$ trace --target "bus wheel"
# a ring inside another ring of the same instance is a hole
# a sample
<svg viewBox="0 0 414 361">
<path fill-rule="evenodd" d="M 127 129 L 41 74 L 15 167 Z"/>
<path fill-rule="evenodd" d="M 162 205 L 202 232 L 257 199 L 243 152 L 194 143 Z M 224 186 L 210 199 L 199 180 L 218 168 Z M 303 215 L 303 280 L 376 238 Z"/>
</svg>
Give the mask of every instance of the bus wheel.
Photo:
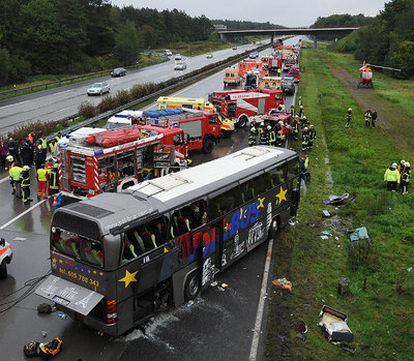
<svg viewBox="0 0 414 361">
<path fill-rule="evenodd" d="M 199 273 L 199 270 L 197 270 L 193 272 L 187 277 L 185 284 L 184 293 L 185 301 L 187 301 L 195 299 L 200 291 L 201 281 Z"/>
<path fill-rule="evenodd" d="M 208 138 L 204 140 L 203 148 L 203 152 L 206 154 L 210 154 L 213 150 L 214 146 L 214 143 L 212 139 Z"/>
<path fill-rule="evenodd" d="M 237 123 L 238 127 L 244 128 L 247 125 L 248 121 L 247 117 L 244 115 L 240 117 Z"/>
</svg>

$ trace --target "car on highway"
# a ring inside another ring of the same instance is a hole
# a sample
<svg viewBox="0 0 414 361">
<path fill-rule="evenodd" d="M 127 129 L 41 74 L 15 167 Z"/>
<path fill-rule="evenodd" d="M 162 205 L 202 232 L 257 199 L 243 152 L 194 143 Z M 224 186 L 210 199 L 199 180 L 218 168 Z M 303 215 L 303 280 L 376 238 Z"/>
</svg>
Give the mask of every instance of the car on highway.
<svg viewBox="0 0 414 361">
<path fill-rule="evenodd" d="M 175 61 L 181 61 L 182 60 L 182 56 L 180 54 L 176 54 L 174 58 Z"/>
<path fill-rule="evenodd" d="M 108 83 L 106 82 L 101 82 L 97 83 L 94 83 L 91 87 L 87 89 L 87 94 L 88 96 L 95 95 L 103 95 L 104 93 L 108 93 L 110 92 L 110 88 Z"/>
<path fill-rule="evenodd" d="M 295 87 L 294 78 L 292 77 L 284 77 L 281 82 L 281 88 L 285 95 L 294 95 L 296 90 Z"/>
<path fill-rule="evenodd" d="M 249 56 L 250 59 L 256 59 L 259 55 L 260 54 L 256 51 L 254 51 L 250 53 Z"/>
<path fill-rule="evenodd" d="M 111 77 L 121 77 L 126 75 L 127 74 L 127 70 L 125 68 L 119 67 L 121 68 L 115 68 L 111 73 Z"/>
<path fill-rule="evenodd" d="M 1 238 L 0 243 L 0 279 L 5 279 L 7 276 L 7 265 L 11 262 L 13 255 L 13 253 L 10 244 L 6 242 L 4 238 Z"/>
<path fill-rule="evenodd" d="M 206 58 L 209 59 L 213 58 L 213 54 L 207 54 Z"/>
<path fill-rule="evenodd" d="M 166 55 L 168 57 L 172 56 L 174 54 L 170 51 L 172 50 L 166 49 L 164 51 L 164 55 Z"/>
<path fill-rule="evenodd" d="M 281 87 L 285 95 L 291 95 L 295 94 L 296 89 L 295 86 L 295 79 L 292 77 L 287 77 L 287 76 L 283 78 L 281 82 Z"/>
<path fill-rule="evenodd" d="M 174 67 L 174 70 L 183 70 L 187 69 L 187 64 L 184 62 L 177 62 Z"/>
</svg>

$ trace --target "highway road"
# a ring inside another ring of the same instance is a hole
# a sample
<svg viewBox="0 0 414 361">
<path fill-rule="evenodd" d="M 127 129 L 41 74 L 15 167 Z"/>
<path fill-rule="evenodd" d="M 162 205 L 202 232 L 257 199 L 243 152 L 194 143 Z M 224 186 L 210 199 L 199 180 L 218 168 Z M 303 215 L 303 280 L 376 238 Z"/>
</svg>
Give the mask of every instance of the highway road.
<svg viewBox="0 0 414 361">
<path fill-rule="evenodd" d="M 0 214 L 0 235 L 10 241 L 14 251 L 14 258 L 8 268 L 10 277 L 0 283 L 0 349 L 8 351 L 1 353 L 1 361 L 24 360 L 22 349 L 24 343 L 33 340 L 42 341 L 57 336 L 62 337 L 65 342 L 63 352 L 55 360 L 81 360 L 85 361 L 100 360 L 142 361 L 189 360 L 213 360 L 240 361 L 249 360 L 254 335 L 260 335 L 259 331 L 254 331 L 259 301 L 268 299 L 268 289 L 262 287 L 262 279 L 267 250 L 267 243 L 262 245 L 219 276 L 219 281 L 227 283 L 229 287 L 223 292 L 216 288 L 211 287 L 193 302 L 159 315 L 144 325 L 122 337 L 115 339 L 102 335 L 69 319 L 60 318 L 57 312 L 47 315 L 38 315 L 36 310 L 37 304 L 46 301 L 33 294 L 5 312 L 4 297 L 24 286 L 28 280 L 46 274 L 50 268 L 48 239 L 51 210 L 49 201 L 34 202 L 31 207 L 25 206 L 11 195 L 9 182 L 0 180 L 0 196 L 2 207 Z M 210 155 L 198 153 L 192 157 L 196 164 L 222 156 L 246 147 L 248 133 L 248 129 L 238 129 L 231 138 L 223 139 Z M 211 92 L 222 88 L 222 71 L 177 92 L 175 95 L 205 97 Z M 262 343 L 259 344 L 257 361 L 261 359 Z M 289 96 L 286 100 L 286 107 L 290 106 L 293 98 Z M 33 183 L 32 189 L 33 195 L 35 190 Z"/>
<path fill-rule="evenodd" d="M 110 93 L 115 95 L 117 91 L 124 89 L 129 89 L 134 85 L 149 82 L 161 82 L 191 72 L 204 66 L 227 58 L 237 53 L 241 53 L 247 50 L 252 49 L 258 45 L 246 44 L 248 45 L 239 46 L 237 50 L 227 49 L 213 52 L 213 59 L 207 59 L 205 54 L 199 56 L 184 58 L 183 59 L 187 64 L 187 69 L 183 71 L 174 71 L 175 60 L 171 59 L 167 62 L 148 67 L 135 71 L 131 71 L 124 77 L 119 78 L 103 77 L 53 89 L 12 98 L 0 101 L 0 134 L 4 134 L 18 125 L 37 120 L 45 121 L 50 120 L 57 120 L 77 113 L 80 104 L 86 101 L 96 104 L 100 102 L 103 96 L 88 97 L 86 93 L 87 88 L 96 81 L 107 81 L 110 86 Z"/>
</svg>

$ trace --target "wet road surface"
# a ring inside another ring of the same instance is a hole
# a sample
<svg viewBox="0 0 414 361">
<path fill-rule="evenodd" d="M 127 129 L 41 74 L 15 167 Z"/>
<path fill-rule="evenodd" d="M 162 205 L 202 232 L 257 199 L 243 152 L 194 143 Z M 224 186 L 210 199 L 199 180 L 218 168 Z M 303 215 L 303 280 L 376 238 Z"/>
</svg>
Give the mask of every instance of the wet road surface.
<svg viewBox="0 0 414 361">
<path fill-rule="evenodd" d="M 175 71 L 174 67 L 175 61 L 171 59 L 167 62 L 155 65 L 138 70 L 129 72 L 125 77 L 113 78 L 109 76 L 89 80 L 58 88 L 12 98 L 0 101 L 0 134 L 11 130 L 18 124 L 22 124 L 29 121 L 37 121 L 58 120 L 77 113 L 80 103 L 87 101 L 97 105 L 101 100 L 103 96 L 88 97 L 86 93 L 87 88 L 92 84 L 98 81 L 105 81 L 109 84 L 111 94 L 115 94 L 118 90 L 131 88 L 134 84 L 140 84 L 148 82 L 161 82 L 191 72 L 204 66 L 227 58 L 238 53 L 240 53 L 258 46 L 249 44 L 247 45 L 239 46 L 237 50 L 227 49 L 214 52 L 212 59 L 207 59 L 205 54 L 193 57 L 183 58 L 187 65 L 187 69 L 183 71 Z"/>
<path fill-rule="evenodd" d="M 25 286 L 26 281 L 46 274 L 50 270 L 48 233 L 51 214 L 50 201 L 37 202 L 34 184 L 32 184 L 32 197 L 34 201 L 30 206 L 26 206 L 12 196 L 9 182 L 0 182 L 0 196 L 2 206 L 0 213 L 0 235 L 10 241 L 14 252 L 14 258 L 8 268 L 9 277 L 0 283 L 0 359 L 5 361 L 24 360 L 22 349 L 24 343 L 34 340 L 49 340 L 55 336 L 62 337 L 65 343 L 63 351 L 55 360 L 120 360 L 125 361 L 144 360 L 248 360 L 261 284 L 267 244 L 262 245 L 220 275 L 218 281 L 227 283 L 229 287 L 223 292 L 210 286 L 195 302 L 159 315 L 143 326 L 118 339 L 114 339 L 104 336 L 69 319 L 61 319 L 57 312 L 45 316 L 37 315 L 36 306 L 45 300 L 32 294 L 6 312 L 2 312 L 6 306 L 3 299 L 7 295 Z M 210 155 L 196 153 L 191 157 L 196 164 L 220 157 L 243 148 L 247 146 L 248 129 L 237 129 L 231 138 L 221 140 Z M 211 76 L 176 93 L 175 95 L 205 97 L 213 91 L 222 88 L 222 72 Z M 29 288 L 30 284 L 19 293 L 12 296 L 13 299 Z M 290 106 L 292 98 L 286 99 L 286 109 Z M 47 332 L 47 337 L 42 337 L 42 331 Z"/>
</svg>

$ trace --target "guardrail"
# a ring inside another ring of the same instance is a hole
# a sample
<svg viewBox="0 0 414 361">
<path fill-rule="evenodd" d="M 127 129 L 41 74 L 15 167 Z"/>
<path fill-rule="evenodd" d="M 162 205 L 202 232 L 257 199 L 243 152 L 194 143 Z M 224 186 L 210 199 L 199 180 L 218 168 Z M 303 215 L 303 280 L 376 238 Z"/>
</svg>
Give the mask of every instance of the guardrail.
<svg viewBox="0 0 414 361">
<path fill-rule="evenodd" d="M 244 59 L 247 55 L 253 51 L 261 51 L 269 47 L 269 43 L 233 56 L 213 64 L 207 65 L 212 67 L 208 69 L 202 68 L 189 73 L 180 77 L 172 78 L 164 83 L 173 83 L 155 92 L 118 107 L 114 109 L 100 114 L 94 117 L 85 120 L 66 128 L 59 132 L 63 135 L 66 135 L 80 128 L 94 124 L 119 112 L 127 109 L 151 99 L 164 94 L 164 93 L 194 82 L 205 77 L 215 73 L 219 70 L 233 64 L 238 61 Z M 58 120 L 59 121 L 71 120 L 75 121 L 80 118 L 80 113 Z M 47 141 L 53 139 L 58 133 L 56 132 L 46 137 Z"/>
</svg>

